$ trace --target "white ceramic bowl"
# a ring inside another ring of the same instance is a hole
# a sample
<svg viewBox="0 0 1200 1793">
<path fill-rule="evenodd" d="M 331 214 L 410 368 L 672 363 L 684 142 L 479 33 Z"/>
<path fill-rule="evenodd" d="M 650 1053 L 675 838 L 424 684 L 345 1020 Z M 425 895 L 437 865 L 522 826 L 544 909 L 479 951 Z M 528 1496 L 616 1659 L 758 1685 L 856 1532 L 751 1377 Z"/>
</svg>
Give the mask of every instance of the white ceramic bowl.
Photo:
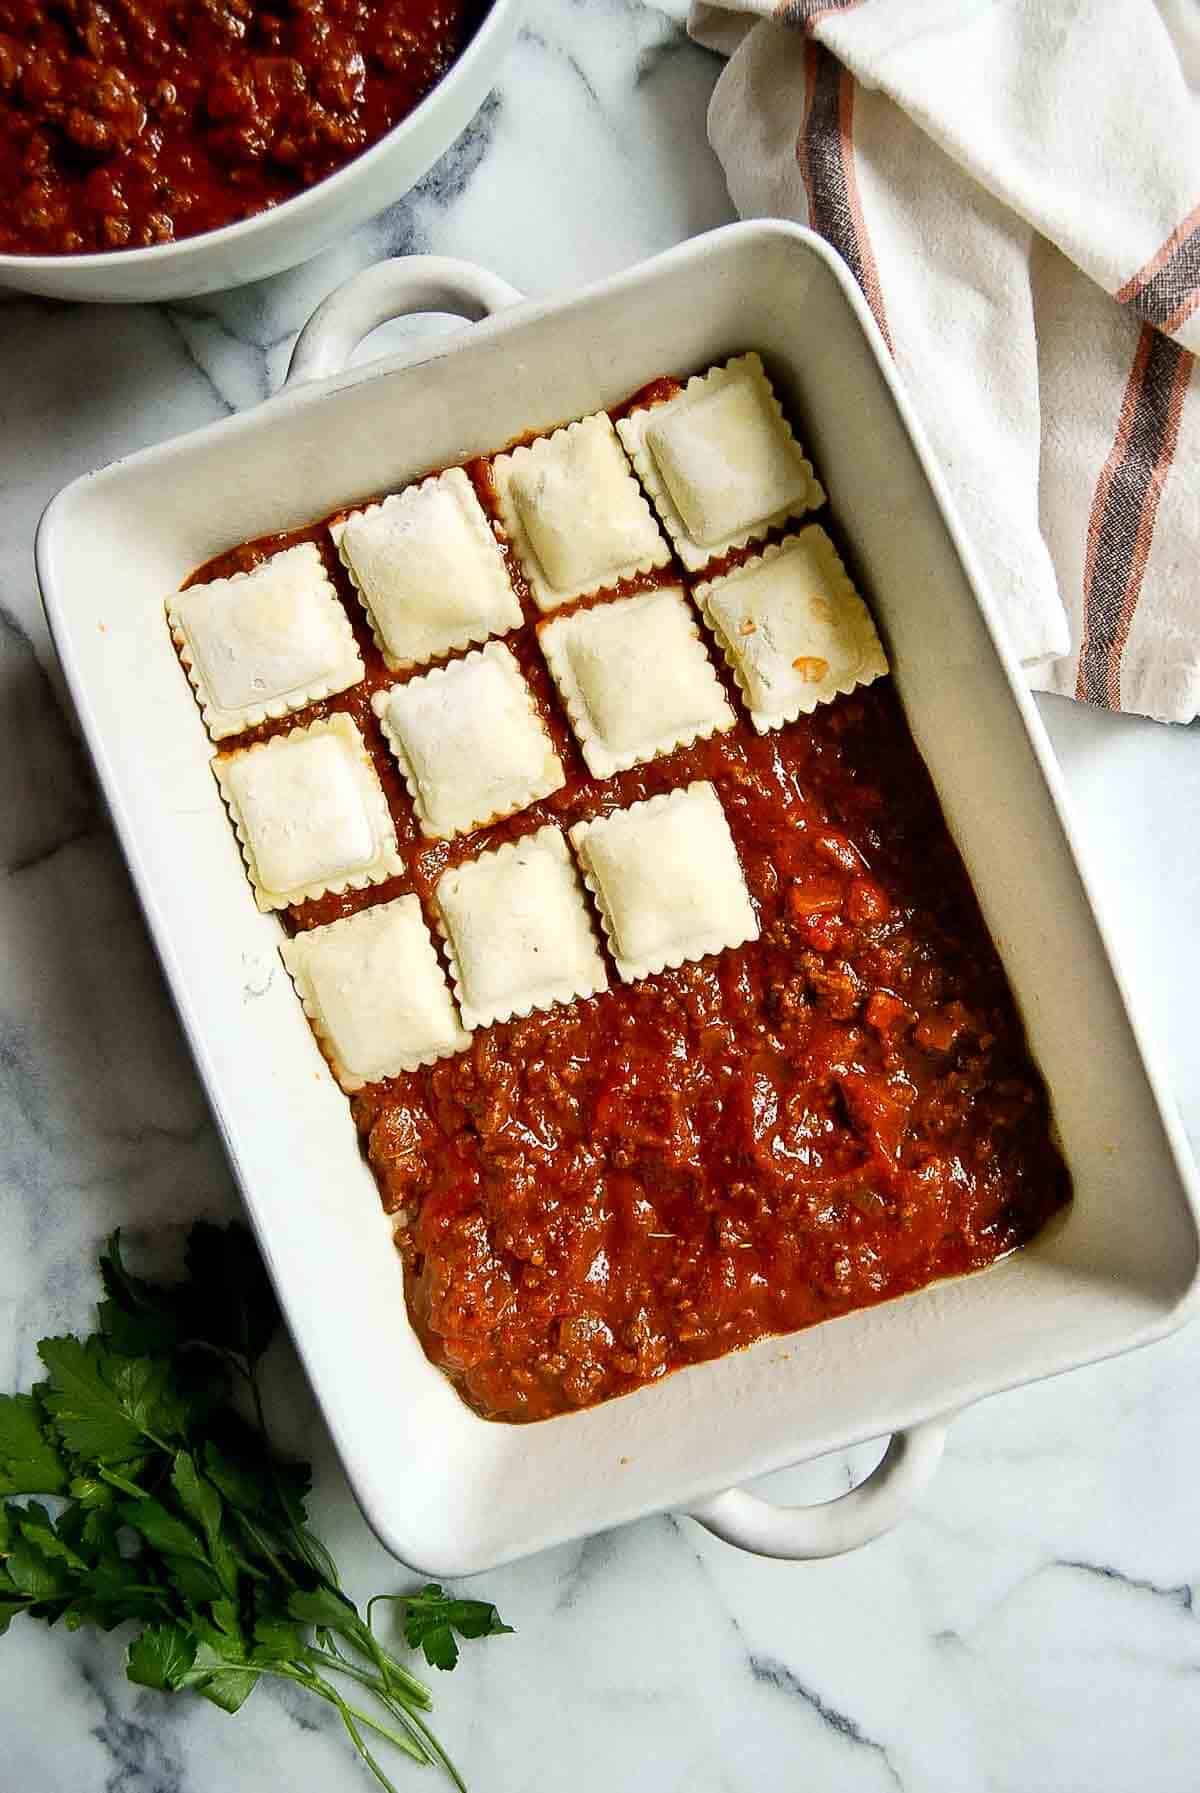
<svg viewBox="0 0 1200 1793">
<path fill-rule="evenodd" d="M 274 209 L 226 227 L 164 245 L 108 253 L 50 256 L 0 255 L 0 291 L 15 290 L 75 301 L 146 302 L 180 299 L 238 286 L 297 265 L 407 193 L 461 134 L 495 83 L 498 67 L 517 31 L 522 0 L 495 0 L 461 57 L 415 109 L 372 147 L 333 175 Z"/>
<path fill-rule="evenodd" d="M 1195 1307 L 1198 1254 L 1195 1169 L 1097 915 L 1050 747 L 881 340 L 851 276 L 822 241 L 788 224 L 756 222 L 715 232 L 569 298 L 529 304 L 477 268 L 418 258 L 384 264 L 358 276 L 319 309 L 298 343 L 287 391 L 248 412 L 76 480 L 49 506 L 38 536 L 38 574 L 54 638 L 153 936 L 300 1354 L 366 1518 L 395 1554 L 432 1572 L 466 1573 L 657 1510 L 681 1508 L 742 1547 L 780 1556 L 823 1556 L 861 1543 L 895 1521 L 937 1463 L 948 1417 L 981 1397 L 1149 1342 L 1176 1327 Z M 884 632 L 899 691 L 1023 1012 L 1075 1183 L 1074 1205 L 1024 1249 L 994 1267 L 699 1365 L 587 1411 L 520 1427 L 481 1420 L 426 1358 L 406 1318 L 400 1264 L 350 1117 L 279 962 L 280 921 L 257 911 L 208 764 L 212 749 L 163 619 L 164 599 L 196 565 L 238 541 L 300 525 L 347 502 L 624 398 L 657 374 L 692 371 L 751 347 L 760 351 L 819 468 Z M 885 1462 L 861 1487 L 824 1507 L 775 1507 L 735 1485 L 777 1467 L 892 1433 Z M 386 314 L 425 308 L 497 316 L 383 362 L 340 372 L 356 342 Z"/>
</svg>

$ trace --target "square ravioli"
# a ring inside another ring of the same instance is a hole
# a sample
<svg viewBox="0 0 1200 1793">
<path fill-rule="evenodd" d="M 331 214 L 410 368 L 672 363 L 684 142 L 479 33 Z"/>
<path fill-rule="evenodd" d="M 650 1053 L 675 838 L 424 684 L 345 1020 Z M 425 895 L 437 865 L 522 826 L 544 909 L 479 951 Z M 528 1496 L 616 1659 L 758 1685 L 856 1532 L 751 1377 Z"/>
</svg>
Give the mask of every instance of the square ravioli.
<svg viewBox="0 0 1200 1793">
<path fill-rule="evenodd" d="M 588 885 L 594 895 L 621 979 L 630 981 L 758 939 L 759 929 L 735 846 L 720 800 L 711 782 L 695 782 L 569 830 Z"/>
<path fill-rule="evenodd" d="M 736 718 L 707 654 L 693 610 L 679 587 L 673 587 L 597 605 L 541 625 L 539 640 L 590 771 L 600 779 L 735 726 Z"/>
<path fill-rule="evenodd" d="M 867 607 L 855 589 L 827 532 L 812 524 L 796 536 L 768 548 L 726 576 L 697 587 L 697 599 L 717 635 L 745 697 L 755 728 L 763 734 L 814 710 L 818 705 L 888 673 L 888 663 Z"/>
<path fill-rule="evenodd" d="M 492 642 L 483 649 L 373 696 L 372 703 L 411 792 L 422 832 L 433 838 L 448 838 L 506 817 L 559 789 L 564 783 L 564 771 L 515 659 L 507 647 Z"/>
<path fill-rule="evenodd" d="M 295 936 L 279 949 L 312 1027 L 341 1087 L 348 1093 L 452 1055 L 469 1045 L 417 897 L 410 894 Z"/>
<path fill-rule="evenodd" d="M 685 566 L 695 571 L 712 560 L 765 535 L 770 528 L 823 503 L 825 494 L 793 435 L 757 355 L 750 352 L 689 381 L 681 394 L 661 404 L 633 412 L 616 426 Z"/>
<path fill-rule="evenodd" d="M 277 554 L 250 571 L 190 587 L 172 596 L 167 603 L 168 624 L 198 699 L 211 737 L 217 741 L 350 688 L 364 677 L 364 668 L 350 625 L 314 543 L 305 542 Z"/>
<path fill-rule="evenodd" d="M 609 983 L 579 878 L 561 832 L 551 826 L 443 872 L 435 896 L 464 1025 L 472 1029 L 602 992 Z"/>
<path fill-rule="evenodd" d="M 386 798 L 354 721 L 338 714 L 245 749 L 215 756 L 211 765 L 234 823 L 259 909 L 272 910 L 350 888 L 364 888 L 404 871 Z"/>
<path fill-rule="evenodd" d="M 632 473 L 608 415 L 600 412 L 493 460 L 492 471 L 503 523 L 515 547 L 537 603 L 543 612 L 669 563 L 669 548 Z"/>
<path fill-rule="evenodd" d="M 395 671 L 426 663 L 518 627 L 522 621 L 521 606 L 508 578 L 503 554 L 467 474 L 454 467 L 346 518 L 330 530 L 365 610 L 376 641 L 389 668 Z"/>
</svg>

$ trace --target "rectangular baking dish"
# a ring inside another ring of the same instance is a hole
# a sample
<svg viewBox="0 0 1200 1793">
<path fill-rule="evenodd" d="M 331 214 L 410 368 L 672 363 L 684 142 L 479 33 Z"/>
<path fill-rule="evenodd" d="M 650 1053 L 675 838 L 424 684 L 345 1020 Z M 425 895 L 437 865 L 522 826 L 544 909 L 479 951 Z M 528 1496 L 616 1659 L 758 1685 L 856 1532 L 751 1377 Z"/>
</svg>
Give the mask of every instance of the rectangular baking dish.
<svg viewBox="0 0 1200 1793">
<path fill-rule="evenodd" d="M 757 1549 L 780 1542 L 712 1498 L 749 1477 L 884 1433 L 930 1439 L 937 1419 L 987 1395 L 1152 1341 L 1182 1322 L 1195 1300 L 1198 1258 L 1195 1170 L 1093 906 L 1049 746 L 870 317 L 845 269 L 819 240 L 788 224 L 754 223 L 725 228 L 561 301 L 516 304 L 464 331 L 419 341 L 409 354 L 322 378 L 381 317 L 435 302 L 477 316 L 516 295 L 462 264 L 385 263 L 328 300 L 301 339 L 288 388 L 256 409 L 75 480 L 49 505 L 38 534 L 38 573 L 54 640 L 175 1001 L 305 1367 L 365 1516 L 391 1551 L 430 1572 L 461 1575 L 664 1508 L 694 1508 L 716 1529 Z M 400 1264 L 344 1099 L 325 1068 L 278 958 L 279 921 L 256 910 L 208 765 L 211 749 L 163 619 L 163 600 L 198 563 L 242 540 L 294 527 L 337 506 L 619 400 L 661 372 L 688 373 L 751 347 L 762 353 L 826 485 L 886 640 L 901 696 L 1026 1019 L 1075 1184 L 1074 1206 L 1030 1246 L 991 1269 L 693 1368 L 598 1408 L 520 1428 L 478 1419 L 426 1359 L 406 1317 Z M 831 1529 L 825 1549 L 855 1541 Z"/>
</svg>

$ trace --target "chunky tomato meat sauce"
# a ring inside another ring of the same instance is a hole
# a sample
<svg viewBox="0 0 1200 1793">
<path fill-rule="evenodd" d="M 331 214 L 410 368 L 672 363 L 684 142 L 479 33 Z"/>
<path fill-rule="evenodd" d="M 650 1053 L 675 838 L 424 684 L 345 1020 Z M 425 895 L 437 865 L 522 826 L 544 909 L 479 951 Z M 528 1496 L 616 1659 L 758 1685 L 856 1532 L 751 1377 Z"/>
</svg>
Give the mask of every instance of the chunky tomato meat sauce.
<svg viewBox="0 0 1200 1793">
<path fill-rule="evenodd" d="M 733 732 L 599 782 L 587 773 L 537 647 L 535 606 L 510 555 L 527 625 L 507 640 L 528 679 L 568 776 L 564 790 L 503 823 L 450 843 L 425 840 L 370 706 L 370 693 L 392 683 L 322 524 L 244 546 L 197 571 L 198 580 L 247 569 L 297 540 L 316 540 L 353 622 L 369 675 L 356 689 L 221 745 L 224 751 L 339 710 L 357 720 L 388 795 L 407 872 L 390 883 L 297 906 L 286 917 L 293 930 L 321 924 L 412 889 L 433 924 L 432 888 L 446 865 L 553 822 L 561 828 L 700 778 L 713 781 L 727 815 L 761 926 L 760 941 L 627 986 L 612 975 L 608 993 L 477 1032 L 465 1054 L 363 1090 L 352 1108 L 404 1261 L 410 1315 L 426 1350 L 485 1416 L 535 1420 L 623 1393 L 680 1367 L 986 1265 L 1027 1240 L 1069 1197 L 1069 1177 L 1053 1141 L 1048 1102 L 1004 973 L 889 678 L 819 709 L 815 715 L 760 738 L 743 719 Z M 468 467 L 486 508 L 496 510 L 484 462 Z M 687 580 L 675 567 L 620 589 Z M 663 380 L 646 393 L 667 398 L 678 386 Z M 745 710 L 721 664 L 735 711 Z"/>
<path fill-rule="evenodd" d="M 275 206 L 340 168 L 407 115 L 462 51 L 486 5 L 483 0 L 184 0 L 0 0 L 0 253 L 69 254 L 153 245 L 223 226 Z"/>
</svg>

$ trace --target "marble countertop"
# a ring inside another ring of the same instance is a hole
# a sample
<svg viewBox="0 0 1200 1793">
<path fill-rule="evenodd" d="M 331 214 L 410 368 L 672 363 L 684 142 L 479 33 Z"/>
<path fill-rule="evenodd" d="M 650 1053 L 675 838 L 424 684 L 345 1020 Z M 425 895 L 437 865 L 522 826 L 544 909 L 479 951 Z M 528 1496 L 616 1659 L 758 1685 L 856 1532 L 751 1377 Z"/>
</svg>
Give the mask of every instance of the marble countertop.
<svg viewBox="0 0 1200 1793">
<path fill-rule="evenodd" d="M 459 1671 L 436 1686 L 439 1729 L 477 1793 L 636 1792 L 1041 1793 L 1194 1793 L 1200 1725 L 1200 1636 L 1193 1598 L 1200 1575 L 1200 1329 L 1142 1353 L 989 1402 L 956 1422 L 940 1475 L 905 1525 L 858 1555 L 811 1566 L 757 1561 L 668 1516 L 553 1552 L 481 1580 L 518 1635 L 467 1648 Z M 281 381 L 295 333 L 318 300 L 348 273 L 386 254 L 425 249 L 477 259 L 531 294 L 569 288 L 729 218 L 723 179 L 704 142 L 704 110 L 719 65 L 683 37 L 683 0 L 531 0 L 528 23 L 489 103 L 461 141 L 410 197 L 303 270 L 229 296 L 156 309 L 73 308 L 14 300 L 0 308 L 0 1173 L 5 1248 L 0 1258 L 0 1387 L 28 1385 L 38 1335 L 89 1323 L 96 1241 L 117 1223 L 136 1236 L 237 1209 L 236 1196 L 112 839 L 57 695 L 29 550 L 41 506 L 74 473 L 262 399 Z M 196 1700 L 168 1701 L 127 1684 L 116 1638 L 57 1635 L 20 1620 L 0 1645 L 0 1784 L 32 1793 L 194 1793 L 369 1786 L 336 1729 L 269 1688 L 235 1721 Z M 1193 1144 L 1200 1141 L 1200 953 L 1200 757 L 1196 733 L 1041 700 L 1120 945 L 1164 1044 Z M 315 1515 L 357 1595 L 406 1584 L 359 1519 L 293 1359 L 278 1352 L 276 1398 L 318 1471 Z M 770 1479 L 784 1499 L 832 1495 L 873 1459 L 867 1450 Z M 439 1784 L 398 1763 L 401 1786 Z"/>
</svg>

